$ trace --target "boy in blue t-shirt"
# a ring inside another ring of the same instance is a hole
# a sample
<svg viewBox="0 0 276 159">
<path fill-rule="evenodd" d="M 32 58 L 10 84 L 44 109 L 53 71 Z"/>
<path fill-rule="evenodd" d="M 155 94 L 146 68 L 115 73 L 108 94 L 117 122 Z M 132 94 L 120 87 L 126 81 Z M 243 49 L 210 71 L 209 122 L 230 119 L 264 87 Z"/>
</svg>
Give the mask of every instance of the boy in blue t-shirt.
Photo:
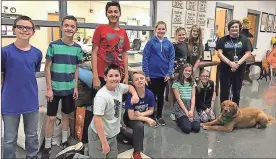
<svg viewBox="0 0 276 159">
<path fill-rule="evenodd" d="M 143 151 L 144 126 L 144 122 L 148 123 L 151 127 L 156 127 L 156 123 L 152 118 L 148 117 L 153 114 L 154 104 L 155 106 L 155 101 L 154 94 L 149 90 L 145 88 L 146 78 L 143 72 L 134 72 L 132 76 L 132 81 L 137 93 L 139 97 L 139 102 L 135 104 L 131 104 L 131 95 L 129 94 L 127 99 L 126 102 L 125 107 L 126 111 L 125 111 L 123 119 L 126 126 L 132 128 L 133 130 L 133 142 L 134 150 L 132 158 L 136 159 L 141 158 L 141 154 L 139 153 Z"/>
<path fill-rule="evenodd" d="M 2 80 L 2 99 L 1 104 L 2 116 L 4 124 L 4 131 L 3 158 L 16 158 L 16 152 L 18 128 L 21 114 L 23 115 L 25 136 L 26 158 L 33 158 L 37 157 L 38 149 L 38 137 L 37 133 L 39 112 L 38 87 L 36 77 L 36 72 L 39 72 L 42 58 L 42 52 L 38 49 L 30 45 L 29 41 L 35 32 L 35 26 L 30 17 L 26 16 L 20 16 L 14 21 L 13 30 L 16 36 L 16 42 L 1 48 L 1 72 L 3 73 Z"/>
</svg>

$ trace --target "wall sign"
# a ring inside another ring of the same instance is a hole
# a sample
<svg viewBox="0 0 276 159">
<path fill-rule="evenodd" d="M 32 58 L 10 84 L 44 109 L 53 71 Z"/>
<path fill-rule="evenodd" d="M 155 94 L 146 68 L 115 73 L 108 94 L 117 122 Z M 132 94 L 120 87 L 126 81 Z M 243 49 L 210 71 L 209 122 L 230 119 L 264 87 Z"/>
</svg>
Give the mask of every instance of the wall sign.
<svg viewBox="0 0 276 159">
<path fill-rule="evenodd" d="M 206 10 L 207 2 L 205 1 L 198 1 L 198 11 L 201 12 L 206 12 Z"/>
<path fill-rule="evenodd" d="M 198 12 L 197 17 L 197 24 L 200 26 L 205 26 L 206 17 L 204 16 L 207 14 L 200 12 Z"/>
<path fill-rule="evenodd" d="M 196 11 L 197 9 L 197 1 L 186 1 L 186 8 L 187 10 L 191 10 Z"/>
<path fill-rule="evenodd" d="M 178 8 L 172 8 L 172 23 L 175 24 L 182 24 L 183 22 L 183 16 L 184 18 L 183 14 L 184 14 L 182 9 Z"/>
<path fill-rule="evenodd" d="M 194 11 L 187 10 L 186 13 L 186 20 L 185 24 L 188 25 L 192 25 L 196 23 L 196 12 Z"/>
<path fill-rule="evenodd" d="M 184 3 L 184 1 L 172 1 L 172 7 L 176 8 L 180 8 L 183 9 Z"/>
</svg>

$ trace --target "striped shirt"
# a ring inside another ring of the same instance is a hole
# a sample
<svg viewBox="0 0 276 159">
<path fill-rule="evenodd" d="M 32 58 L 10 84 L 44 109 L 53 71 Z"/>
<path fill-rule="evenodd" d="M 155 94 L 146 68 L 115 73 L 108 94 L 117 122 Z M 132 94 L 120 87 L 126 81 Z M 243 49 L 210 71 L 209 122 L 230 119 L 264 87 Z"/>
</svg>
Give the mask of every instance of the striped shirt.
<svg viewBox="0 0 276 159">
<path fill-rule="evenodd" d="M 74 87 L 75 87 L 74 74 L 76 70 L 76 65 L 81 63 L 82 61 L 82 50 L 81 46 L 76 43 L 75 43 L 71 46 L 66 44 L 60 39 L 50 43 L 47 51 L 46 58 L 47 59 L 52 61 L 51 70 L 51 83 L 53 91 L 55 95 L 65 96 L 73 93 Z"/>
<path fill-rule="evenodd" d="M 185 82 L 183 86 L 180 82 L 174 82 L 172 86 L 173 89 L 178 89 L 180 94 L 181 99 L 191 99 L 192 95 L 192 87 L 189 82 Z"/>
</svg>

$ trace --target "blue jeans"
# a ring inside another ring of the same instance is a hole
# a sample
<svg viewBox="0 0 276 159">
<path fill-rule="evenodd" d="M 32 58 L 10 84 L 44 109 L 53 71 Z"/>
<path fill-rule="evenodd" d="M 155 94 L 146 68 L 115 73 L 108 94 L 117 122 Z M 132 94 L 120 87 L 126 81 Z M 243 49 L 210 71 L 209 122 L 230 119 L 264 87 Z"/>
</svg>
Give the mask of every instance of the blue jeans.
<svg viewBox="0 0 276 159">
<path fill-rule="evenodd" d="M 20 119 L 21 114 L 15 115 L 8 115 L 2 114 L 2 116 L 4 123 L 4 133 L 3 154 L 3 158 L 16 158 L 16 148 L 17 144 L 18 130 Z M 28 159 L 37 157 L 38 149 L 38 137 L 37 133 L 38 123 L 39 111 L 35 111 L 29 113 L 23 114 L 24 129 L 25 135 L 25 140 L 26 158 Z"/>
</svg>

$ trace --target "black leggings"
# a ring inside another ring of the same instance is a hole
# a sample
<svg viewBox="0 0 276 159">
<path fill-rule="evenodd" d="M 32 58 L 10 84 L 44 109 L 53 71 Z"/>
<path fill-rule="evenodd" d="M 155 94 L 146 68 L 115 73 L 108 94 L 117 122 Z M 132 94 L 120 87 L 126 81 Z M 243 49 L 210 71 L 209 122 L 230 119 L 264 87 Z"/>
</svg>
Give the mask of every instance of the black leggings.
<svg viewBox="0 0 276 159">
<path fill-rule="evenodd" d="M 156 119 L 162 118 L 162 114 L 164 102 L 164 95 L 165 89 L 167 82 L 164 81 L 164 77 L 160 77 L 162 78 L 150 78 L 150 82 L 148 86 L 148 89 L 152 91 L 155 96 L 155 97 L 157 100 L 157 109 L 155 114 L 155 110 L 152 116 L 154 118 L 158 118 Z"/>
<path fill-rule="evenodd" d="M 184 133 L 188 134 L 192 131 L 198 133 L 200 130 L 200 122 L 198 121 L 193 121 L 191 122 L 188 118 L 187 116 L 183 116 L 179 118 L 177 118 L 177 123 L 180 128 Z"/>
</svg>

